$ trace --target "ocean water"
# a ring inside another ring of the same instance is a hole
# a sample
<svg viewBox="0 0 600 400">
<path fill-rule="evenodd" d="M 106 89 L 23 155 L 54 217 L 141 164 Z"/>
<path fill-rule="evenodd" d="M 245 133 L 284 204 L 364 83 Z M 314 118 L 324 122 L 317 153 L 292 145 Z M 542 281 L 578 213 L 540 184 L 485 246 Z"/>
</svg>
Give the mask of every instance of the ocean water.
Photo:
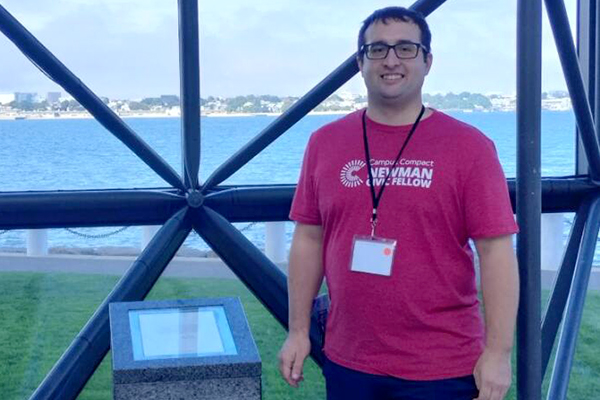
<svg viewBox="0 0 600 400">
<path fill-rule="evenodd" d="M 0 191 L 13 191 L 164 187 L 169 186 L 118 140 L 93 119 L 51 120 L 0 120 Z M 340 117 L 339 115 L 311 115 L 304 118 L 224 183 L 239 184 L 295 183 L 298 178 L 303 152 L 311 133 L 319 127 Z M 271 116 L 247 116 L 241 117 L 203 117 L 200 122 L 202 132 L 200 178 L 202 182 L 221 164 L 276 118 Z M 542 116 L 542 176 L 573 175 L 575 166 L 574 116 L 572 112 L 559 112 L 543 111 Z M 516 175 L 516 112 L 467 113 L 451 112 L 453 116 L 477 127 L 495 142 L 501 162 L 508 178 Z M 131 118 L 124 121 L 177 171 L 181 171 L 181 126 L 178 118 Z M 141 240 L 141 227 L 131 227 L 122 232 L 103 238 L 86 238 L 61 229 L 49 230 L 49 247 L 73 247 L 92 248 L 106 246 L 139 247 Z M 0 247 L 22 248 L 26 246 L 26 233 L 22 230 L 0 231 Z M 260 248 L 264 248 L 264 224 L 235 224 Z M 193 232 L 184 245 L 203 250 L 209 247 Z M 114 228 L 81 228 L 76 230 L 86 235 L 101 235 L 115 231 Z M 566 215 L 565 220 L 565 239 L 572 216 Z M 287 235 L 291 239 L 292 223 L 287 223 Z"/>
</svg>

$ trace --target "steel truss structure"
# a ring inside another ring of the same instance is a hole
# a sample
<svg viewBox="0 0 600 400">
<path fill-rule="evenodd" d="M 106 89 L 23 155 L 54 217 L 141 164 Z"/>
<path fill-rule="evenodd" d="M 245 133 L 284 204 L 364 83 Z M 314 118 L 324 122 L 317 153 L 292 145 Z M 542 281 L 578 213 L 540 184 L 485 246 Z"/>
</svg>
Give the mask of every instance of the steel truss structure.
<svg viewBox="0 0 600 400">
<path fill-rule="evenodd" d="M 87 109 L 96 119 L 169 184 L 168 188 L 152 190 L 107 190 L 24 192 L 0 192 L 0 229 L 149 225 L 162 224 L 161 229 L 96 311 L 33 394 L 31 399 L 75 399 L 109 350 L 108 303 L 118 301 L 135 301 L 144 299 L 189 233 L 194 229 L 226 263 L 283 326 L 287 328 L 287 287 L 285 275 L 233 226 L 231 222 L 286 221 L 294 191 L 294 185 L 260 186 L 230 186 L 220 185 L 358 72 L 355 55 L 351 56 L 296 103 L 224 163 L 202 184 L 198 178 L 200 155 L 198 0 L 178 0 L 179 22 L 183 162 L 183 176 L 177 173 L 5 9 L 0 5 L 0 30 L 40 69 Z M 565 399 L 600 222 L 600 152 L 594 115 L 600 115 L 600 64 L 599 60 L 600 0 L 578 0 L 579 53 L 574 45 L 563 0 L 545 0 L 546 6 L 576 117 L 580 140 L 578 161 L 580 176 L 544 178 L 540 177 L 541 95 L 541 0 L 518 0 L 517 31 L 517 124 L 518 146 L 517 178 L 508 182 L 512 201 L 521 230 L 517 244 L 521 284 L 521 297 L 517 326 L 517 397 L 529 400 L 541 399 L 541 385 L 560 326 L 563 321 L 549 392 L 548 399 Z M 540 217 L 542 212 L 577 212 L 559 273 L 542 322 L 540 264 Z M 410 7 L 428 16 L 446 0 L 419 0 Z M 323 357 L 317 342 L 318 335 L 314 320 L 311 330 L 312 356 L 319 365 Z"/>
</svg>

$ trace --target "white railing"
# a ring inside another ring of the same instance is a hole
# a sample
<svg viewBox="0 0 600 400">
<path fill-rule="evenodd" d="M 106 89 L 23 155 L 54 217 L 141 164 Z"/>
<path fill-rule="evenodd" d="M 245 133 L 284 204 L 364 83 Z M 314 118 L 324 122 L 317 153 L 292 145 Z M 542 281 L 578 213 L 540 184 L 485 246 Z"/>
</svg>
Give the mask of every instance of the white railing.
<svg viewBox="0 0 600 400">
<path fill-rule="evenodd" d="M 546 214 L 542 215 L 542 223 L 541 236 L 542 244 L 541 255 L 542 269 L 549 270 L 558 270 L 564 249 L 563 240 L 564 214 L 557 213 L 555 214 Z M 265 253 L 269 259 L 275 263 L 284 263 L 287 259 L 287 251 L 285 226 L 286 222 L 267 222 L 265 225 Z M 27 256 L 39 256 L 48 254 L 48 235 L 46 229 L 27 230 Z M 142 230 L 141 245 L 141 249 L 145 248 L 156 233 L 160 227 L 158 226 L 144 226 Z"/>
<path fill-rule="evenodd" d="M 32 229 L 27 231 L 27 256 L 39 256 L 48 254 L 48 240 L 47 229 Z"/>
</svg>

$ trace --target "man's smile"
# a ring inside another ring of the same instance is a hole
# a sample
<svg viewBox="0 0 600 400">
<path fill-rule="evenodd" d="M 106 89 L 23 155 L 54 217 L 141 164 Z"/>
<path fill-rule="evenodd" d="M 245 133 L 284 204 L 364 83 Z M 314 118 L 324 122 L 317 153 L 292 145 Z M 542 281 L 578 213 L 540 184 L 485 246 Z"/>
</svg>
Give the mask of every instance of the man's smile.
<svg viewBox="0 0 600 400">
<path fill-rule="evenodd" d="M 382 80 L 390 81 L 394 81 L 402 79 L 406 76 L 405 75 L 400 73 L 390 73 L 381 75 Z"/>
</svg>

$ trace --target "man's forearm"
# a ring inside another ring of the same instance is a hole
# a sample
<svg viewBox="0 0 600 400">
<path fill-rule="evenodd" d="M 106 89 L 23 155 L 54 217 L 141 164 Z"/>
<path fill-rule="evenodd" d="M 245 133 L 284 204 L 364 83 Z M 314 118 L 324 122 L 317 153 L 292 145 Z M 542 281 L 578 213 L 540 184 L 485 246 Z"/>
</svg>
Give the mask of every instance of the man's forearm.
<svg viewBox="0 0 600 400">
<path fill-rule="evenodd" d="M 310 316 L 313 300 L 320 288 L 323 278 L 323 269 L 321 256 L 322 252 L 322 240 L 321 227 L 298 224 L 295 231 L 290 256 L 288 278 L 289 304 L 289 333 L 297 333 L 308 334 L 310 326 Z"/>
<path fill-rule="evenodd" d="M 512 348 L 519 295 L 518 290 L 518 274 L 517 265 L 512 246 L 512 236 L 506 236 L 477 242 L 477 246 L 480 260 L 480 273 L 485 313 L 486 339 L 486 349 L 499 352 L 510 352 Z"/>
</svg>

